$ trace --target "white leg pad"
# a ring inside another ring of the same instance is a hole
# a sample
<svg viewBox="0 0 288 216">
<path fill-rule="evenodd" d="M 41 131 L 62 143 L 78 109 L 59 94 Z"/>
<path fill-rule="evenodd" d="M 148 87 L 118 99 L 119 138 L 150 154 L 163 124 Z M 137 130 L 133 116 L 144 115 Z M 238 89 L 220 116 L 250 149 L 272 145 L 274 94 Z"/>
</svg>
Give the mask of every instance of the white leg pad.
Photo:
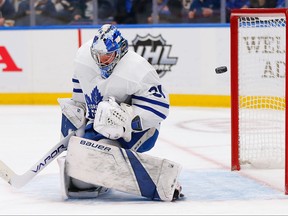
<svg viewBox="0 0 288 216">
<path fill-rule="evenodd" d="M 150 156 L 144 153 L 138 153 L 112 145 L 72 136 L 69 142 L 66 159 L 66 171 L 68 175 L 72 177 L 88 183 L 99 185 L 109 188 L 112 188 L 120 191 L 145 197 L 152 199 L 157 199 L 167 201 L 171 201 L 172 200 L 178 177 L 182 167 L 178 164 L 169 160 Z"/>
<path fill-rule="evenodd" d="M 57 160 L 60 171 L 60 179 L 61 193 L 62 197 L 64 200 L 68 199 L 68 194 L 69 180 L 67 174 L 66 176 L 65 167 L 65 156 L 61 156 L 63 157 L 59 157 Z"/>
<path fill-rule="evenodd" d="M 63 200 L 66 200 L 72 198 L 95 198 L 102 194 L 107 192 L 108 188 L 87 183 L 71 177 L 67 175 L 66 171 L 66 167 L 65 165 L 66 163 L 65 156 L 63 156 L 57 159 L 57 160 L 60 170 L 60 174 L 61 192 Z M 68 190 L 71 186 L 72 183 L 77 188 L 80 190 L 73 190 L 75 191 Z"/>
</svg>

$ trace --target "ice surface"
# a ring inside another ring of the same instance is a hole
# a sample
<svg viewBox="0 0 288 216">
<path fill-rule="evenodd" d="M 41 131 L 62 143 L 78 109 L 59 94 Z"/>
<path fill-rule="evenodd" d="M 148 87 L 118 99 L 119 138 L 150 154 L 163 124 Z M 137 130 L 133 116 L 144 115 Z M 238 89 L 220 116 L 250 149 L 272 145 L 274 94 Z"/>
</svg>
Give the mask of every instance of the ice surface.
<svg viewBox="0 0 288 216">
<path fill-rule="evenodd" d="M 183 168 L 179 178 L 186 198 L 182 201 L 170 202 L 151 201 L 144 198 L 115 191 L 109 193 L 95 199 L 69 200 L 63 201 L 61 196 L 58 163 L 54 161 L 26 185 L 19 189 L 13 188 L 0 178 L 0 215 L 22 214 L 33 215 L 162 215 L 281 215 L 288 215 L 288 196 L 284 196 L 284 170 L 254 170 L 230 171 L 230 109 L 217 108 L 171 107 L 170 116 L 163 122 L 158 142 L 149 154 L 169 159 L 182 164 Z M 52 147 L 59 142 L 60 134 L 61 111 L 58 106 L 0 106 L 0 159 L 6 163 L 18 174 L 23 174 L 34 164 Z"/>
</svg>

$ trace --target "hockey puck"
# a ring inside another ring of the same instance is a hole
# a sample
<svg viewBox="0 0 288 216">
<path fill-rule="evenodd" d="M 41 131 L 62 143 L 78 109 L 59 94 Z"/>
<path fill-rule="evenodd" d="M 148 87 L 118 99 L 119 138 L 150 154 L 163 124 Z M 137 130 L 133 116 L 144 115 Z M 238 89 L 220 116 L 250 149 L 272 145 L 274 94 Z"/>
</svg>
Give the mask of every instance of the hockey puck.
<svg viewBox="0 0 288 216">
<path fill-rule="evenodd" d="M 219 74 L 227 72 L 227 67 L 225 66 L 221 66 L 216 68 L 215 69 L 216 74 Z"/>
</svg>

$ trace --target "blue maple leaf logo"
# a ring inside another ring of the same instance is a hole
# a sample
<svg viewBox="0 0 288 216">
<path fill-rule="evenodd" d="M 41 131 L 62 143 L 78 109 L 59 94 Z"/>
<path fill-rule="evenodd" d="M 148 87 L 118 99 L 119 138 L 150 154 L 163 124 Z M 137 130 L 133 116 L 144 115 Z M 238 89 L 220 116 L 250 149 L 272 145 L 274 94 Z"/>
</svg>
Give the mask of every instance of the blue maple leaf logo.
<svg viewBox="0 0 288 216">
<path fill-rule="evenodd" d="M 85 98 L 88 109 L 88 118 L 93 119 L 95 118 L 95 114 L 99 103 L 103 100 L 103 96 L 101 96 L 101 94 L 97 87 L 96 87 L 92 90 L 90 98 L 89 95 L 85 94 Z"/>
</svg>

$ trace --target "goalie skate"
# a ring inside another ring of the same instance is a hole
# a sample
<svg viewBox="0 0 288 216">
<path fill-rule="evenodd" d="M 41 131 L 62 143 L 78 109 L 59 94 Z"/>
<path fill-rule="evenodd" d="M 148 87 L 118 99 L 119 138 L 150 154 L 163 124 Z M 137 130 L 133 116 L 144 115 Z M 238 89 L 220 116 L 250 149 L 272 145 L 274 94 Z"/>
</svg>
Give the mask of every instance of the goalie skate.
<svg viewBox="0 0 288 216">
<path fill-rule="evenodd" d="M 95 198 L 99 196 L 108 192 L 109 192 L 109 188 L 104 187 L 95 185 L 93 187 L 85 189 L 85 188 L 83 189 L 79 188 L 73 184 L 72 180 L 70 177 L 70 182 L 69 187 L 67 193 L 68 196 L 67 197 L 71 199 L 80 199 Z"/>
<path fill-rule="evenodd" d="M 177 184 L 174 192 L 172 201 L 178 200 L 184 198 L 184 194 L 182 192 L 182 187 L 179 183 L 179 181 Z"/>
</svg>

